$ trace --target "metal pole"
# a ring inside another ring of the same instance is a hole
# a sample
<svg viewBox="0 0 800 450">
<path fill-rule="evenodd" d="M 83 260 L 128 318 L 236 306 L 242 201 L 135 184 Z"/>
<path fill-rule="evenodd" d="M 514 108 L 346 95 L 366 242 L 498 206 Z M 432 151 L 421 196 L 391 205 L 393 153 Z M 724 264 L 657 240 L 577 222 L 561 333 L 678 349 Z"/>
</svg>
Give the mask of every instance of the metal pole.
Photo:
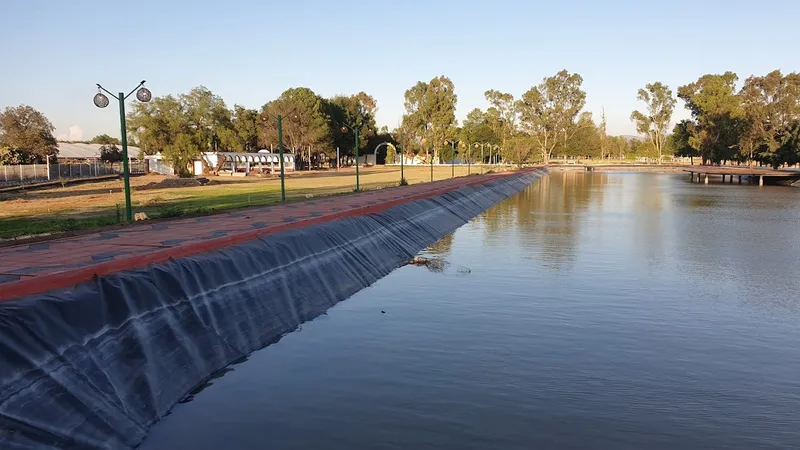
<svg viewBox="0 0 800 450">
<path fill-rule="evenodd" d="M 286 199 L 285 194 L 284 164 L 284 152 L 282 130 L 282 116 L 278 114 L 278 130 L 279 148 L 280 168 L 281 190 L 281 201 L 285 202 Z"/>
<path fill-rule="evenodd" d="M 118 96 L 120 112 L 121 140 L 122 146 L 124 189 L 126 208 L 126 222 L 132 222 L 133 218 L 131 200 L 129 163 L 127 141 L 127 135 L 125 113 L 125 95 L 121 91 Z"/>
<path fill-rule="evenodd" d="M 456 149 L 455 151 L 455 146 L 456 146 L 455 142 L 456 141 L 452 142 L 451 165 L 451 178 L 455 176 L 454 171 L 455 155 Z"/>
<path fill-rule="evenodd" d="M 336 168 L 337 172 L 339 172 L 340 166 L 340 150 L 338 146 L 336 149 Z"/>
<path fill-rule="evenodd" d="M 467 146 L 468 152 L 468 156 L 467 154 L 468 160 L 468 175 L 471 175 L 471 145 L 469 145 Z"/>
<path fill-rule="evenodd" d="M 481 147 L 481 174 L 483 174 L 484 170 L 483 163 L 484 165 L 484 159 L 483 161 L 484 155 L 484 145 L 482 142 Z"/>
<path fill-rule="evenodd" d="M 432 183 L 434 179 L 433 168 L 434 153 L 433 144 L 432 144 L 430 156 L 431 157 L 430 164 L 430 180 Z"/>
<path fill-rule="evenodd" d="M 356 192 L 360 192 L 359 166 L 359 156 L 358 133 L 358 128 L 354 128 L 355 142 L 356 167 Z"/>
<path fill-rule="evenodd" d="M 405 180 L 404 177 L 404 147 L 401 146 L 401 150 L 400 154 L 401 160 L 401 183 Z"/>
</svg>

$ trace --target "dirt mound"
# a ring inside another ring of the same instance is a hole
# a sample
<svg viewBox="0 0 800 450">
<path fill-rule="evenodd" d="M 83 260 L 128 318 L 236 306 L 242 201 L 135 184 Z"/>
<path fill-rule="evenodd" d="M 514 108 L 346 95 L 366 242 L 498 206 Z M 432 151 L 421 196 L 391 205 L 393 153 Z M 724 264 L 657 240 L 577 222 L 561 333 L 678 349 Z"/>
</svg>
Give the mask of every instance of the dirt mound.
<svg viewBox="0 0 800 450">
<path fill-rule="evenodd" d="M 136 191 L 158 189 L 179 188 L 201 186 L 209 184 L 211 182 L 206 178 L 167 178 L 158 182 L 152 182 L 135 188 Z"/>
</svg>

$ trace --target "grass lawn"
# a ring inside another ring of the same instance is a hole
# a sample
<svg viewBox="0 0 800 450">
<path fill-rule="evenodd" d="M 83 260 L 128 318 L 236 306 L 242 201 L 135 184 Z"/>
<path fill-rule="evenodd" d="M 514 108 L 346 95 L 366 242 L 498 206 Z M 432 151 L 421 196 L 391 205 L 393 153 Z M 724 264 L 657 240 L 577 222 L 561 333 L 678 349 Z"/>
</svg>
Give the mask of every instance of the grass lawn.
<svg viewBox="0 0 800 450">
<path fill-rule="evenodd" d="M 124 217 L 124 197 L 122 180 L 107 181 L 5 193 L 0 193 L 0 240 L 50 233 L 56 233 L 118 224 Z M 142 189 L 147 185 L 164 181 L 168 178 L 157 174 L 131 178 L 133 211 L 146 213 L 150 218 L 180 217 L 186 215 L 199 215 L 237 208 L 270 204 L 280 201 L 280 180 L 251 177 L 210 177 L 211 183 L 205 186 L 174 187 Z M 285 181 L 287 200 L 300 200 L 313 197 L 349 193 L 355 188 L 355 171 L 351 168 L 339 172 L 333 171 L 289 173 Z M 360 168 L 360 183 L 362 191 L 397 186 L 400 179 L 400 167 Z M 405 178 L 411 184 L 430 181 L 430 166 L 405 166 Z M 434 167 L 434 181 L 452 177 L 451 166 Z M 467 167 L 456 167 L 455 176 L 467 175 Z M 470 173 L 480 173 L 482 168 L 473 166 Z M 483 170 L 497 169 L 488 166 Z"/>
</svg>

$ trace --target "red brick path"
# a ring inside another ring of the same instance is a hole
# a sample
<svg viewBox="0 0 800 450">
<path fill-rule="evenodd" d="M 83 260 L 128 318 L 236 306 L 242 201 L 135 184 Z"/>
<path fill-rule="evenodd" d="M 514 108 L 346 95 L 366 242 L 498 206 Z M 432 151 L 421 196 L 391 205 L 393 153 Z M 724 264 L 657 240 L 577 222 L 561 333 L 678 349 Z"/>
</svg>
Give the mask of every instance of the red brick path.
<svg viewBox="0 0 800 450">
<path fill-rule="evenodd" d="M 208 251 L 243 242 L 268 234 L 346 217 L 377 212 L 405 202 L 437 195 L 469 185 L 480 184 L 509 173 L 457 178 L 397 188 L 370 191 L 352 195 L 316 199 L 308 201 L 240 210 L 209 216 L 138 225 L 98 233 L 10 247 L 0 248 L 0 301 L 71 286 L 90 279 L 95 275 L 102 275 Z"/>
</svg>

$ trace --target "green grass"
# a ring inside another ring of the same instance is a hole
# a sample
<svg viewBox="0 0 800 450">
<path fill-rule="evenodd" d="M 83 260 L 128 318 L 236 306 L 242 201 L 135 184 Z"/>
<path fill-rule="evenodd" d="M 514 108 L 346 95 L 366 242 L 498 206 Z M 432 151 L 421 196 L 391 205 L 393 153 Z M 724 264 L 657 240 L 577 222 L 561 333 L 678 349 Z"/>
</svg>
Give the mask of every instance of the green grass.
<svg viewBox="0 0 800 450">
<path fill-rule="evenodd" d="M 51 219 L 46 219 L 34 220 L 26 218 L 14 219 L 0 219 L 0 239 L 9 239 L 46 234 L 61 233 L 84 229 L 104 227 L 120 223 L 115 216 L 97 216 L 99 217 L 79 218 Z"/>
</svg>

